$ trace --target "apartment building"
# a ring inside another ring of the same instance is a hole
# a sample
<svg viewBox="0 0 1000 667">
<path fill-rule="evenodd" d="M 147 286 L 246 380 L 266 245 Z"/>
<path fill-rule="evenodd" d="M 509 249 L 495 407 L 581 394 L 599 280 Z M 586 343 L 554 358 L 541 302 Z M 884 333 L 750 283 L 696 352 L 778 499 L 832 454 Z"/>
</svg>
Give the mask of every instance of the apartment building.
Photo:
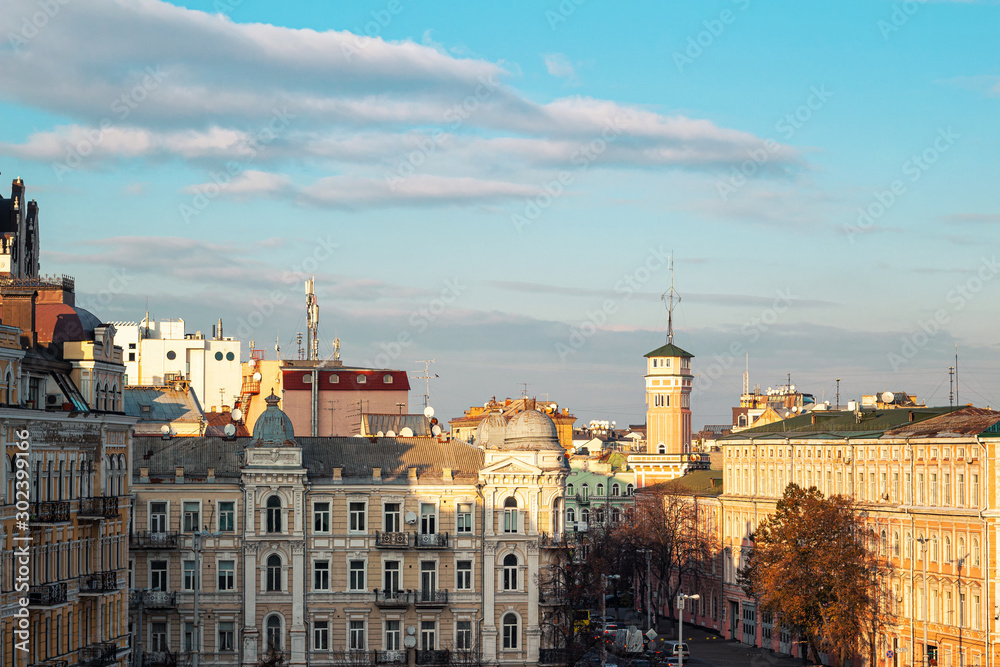
<svg viewBox="0 0 1000 667">
<path fill-rule="evenodd" d="M 175 664 L 253 665 L 270 650 L 280 651 L 292 665 L 497 663 L 516 665 L 536 665 L 542 636 L 537 580 L 547 561 L 546 536 L 562 533 L 563 492 L 568 466 L 551 419 L 538 411 L 526 411 L 509 422 L 499 415 L 483 449 L 440 437 L 380 438 L 296 437 L 291 422 L 272 393 L 249 438 L 137 438 L 134 474 L 135 518 L 132 546 L 133 623 L 143 667 L 168 667 Z"/>
</svg>

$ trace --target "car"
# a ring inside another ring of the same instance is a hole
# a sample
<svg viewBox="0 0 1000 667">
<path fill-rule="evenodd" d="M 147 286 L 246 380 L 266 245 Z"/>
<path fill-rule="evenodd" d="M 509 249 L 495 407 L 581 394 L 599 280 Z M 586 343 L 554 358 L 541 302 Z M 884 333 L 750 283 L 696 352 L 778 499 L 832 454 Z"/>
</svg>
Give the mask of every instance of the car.
<svg viewBox="0 0 1000 667">
<path fill-rule="evenodd" d="M 671 656 L 678 656 L 683 655 L 684 658 L 690 658 L 690 652 L 687 644 L 673 641 L 666 642 L 667 654 Z"/>
</svg>

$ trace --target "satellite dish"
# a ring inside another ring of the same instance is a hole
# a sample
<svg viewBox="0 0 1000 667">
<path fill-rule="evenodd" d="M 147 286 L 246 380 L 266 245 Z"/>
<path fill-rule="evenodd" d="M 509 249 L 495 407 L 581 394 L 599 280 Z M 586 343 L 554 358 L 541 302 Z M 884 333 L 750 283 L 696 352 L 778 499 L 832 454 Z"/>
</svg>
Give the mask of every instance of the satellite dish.
<svg viewBox="0 0 1000 667">
<path fill-rule="evenodd" d="M 416 514 L 412 511 L 408 511 L 404 517 L 407 524 L 413 524 L 416 522 L 417 518 Z"/>
<path fill-rule="evenodd" d="M 881 396 L 883 402 L 888 404 L 893 402 L 896 399 L 892 391 L 884 391 Z"/>
<path fill-rule="evenodd" d="M 253 368 L 256 364 L 256 360 L 252 358 L 248 361 L 248 363 L 249 367 Z"/>
<path fill-rule="evenodd" d="M 380 437 L 378 438 L 384 437 L 384 432 L 380 430 L 376 433 L 376 437 Z"/>
<path fill-rule="evenodd" d="M 231 416 L 233 421 L 238 421 L 242 419 L 243 415 L 242 410 L 238 408 L 236 408 L 231 411 Z"/>
<path fill-rule="evenodd" d="M 430 406 L 429 406 L 424 409 L 423 413 L 425 417 L 429 419 L 433 417 L 435 413 L 434 408 Z"/>
<path fill-rule="evenodd" d="M 224 426 L 224 431 L 227 437 L 233 437 L 236 432 L 236 427 L 231 423 Z"/>
<path fill-rule="evenodd" d="M 402 437 L 413 437 L 414 434 L 411 428 L 407 427 L 403 427 L 399 434 Z"/>
<path fill-rule="evenodd" d="M 396 433 L 392 430 L 390 430 L 384 435 L 387 437 L 391 438 L 396 437 Z"/>
<path fill-rule="evenodd" d="M 551 403 L 549 407 L 554 410 L 558 408 L 558 405 L 555 403 Z"/>
<path fill-rule="evenodd" d="M 441 427 L 437 425 L 434 425 L 431 430 L 432 435 L 436 437 L 440 435 L 442 431 Z"/>
<path fill-rule="evenodd" d="M 161 433 L 164 437 L 169 435 L 171 430 L 169 425 L 164 424 L 161 428 Z"/>
<path fill-rule="evenodd" d="M 407 627 L 407 634 L 410 635 L 414 635 L 415 633 L 415 627 L 411 625 Z"/>
<path fill-rule="evenodd" d="M 414 636 L 407 635 L 403 640 L 404 646 L 409 649 L 415 647 L 416 643 L 416 640 Z"/>
<path fill-rule="evenodd" d="M 261 380 L 262 376 L 260 372 L 255 372 L 253 375 L 253 379 L 255 382 L 259 382 Z"/>
</svg>

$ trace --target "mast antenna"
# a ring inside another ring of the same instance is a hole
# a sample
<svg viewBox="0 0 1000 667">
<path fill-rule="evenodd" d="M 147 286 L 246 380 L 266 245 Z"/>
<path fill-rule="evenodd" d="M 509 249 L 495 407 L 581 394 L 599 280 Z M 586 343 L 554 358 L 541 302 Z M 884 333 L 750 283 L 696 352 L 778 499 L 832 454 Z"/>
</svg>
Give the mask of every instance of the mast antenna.
<svg viewBox="0 0 1000 667">
<path fill-rule="evenodd" d="M 672 316 L 675 305 L 681 303 L 681 297 L 676 292 L 674 288 L 674 263 L 672 253 L 670 257 L 669 267 L 671 279 L 669 291 L 665 292 L 661 295 L 661 301 L 665 302 L 668 312 L 668 326 L 667 343 L 672 345 L 673 337 L 673 333 Z"/>
</svg>

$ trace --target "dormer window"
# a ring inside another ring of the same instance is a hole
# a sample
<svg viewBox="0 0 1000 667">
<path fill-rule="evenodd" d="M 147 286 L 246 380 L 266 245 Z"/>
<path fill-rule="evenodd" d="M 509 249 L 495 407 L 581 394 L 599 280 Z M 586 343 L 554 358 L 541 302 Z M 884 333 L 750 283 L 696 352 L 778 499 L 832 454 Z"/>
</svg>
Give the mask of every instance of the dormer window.
<svg viewBox="0 0 1000 667">
<path fill-rule="evenodd" d="M 366 376 L 360 373 L 357 377 L 357 383 L 360 384 L 365 384 L 367 380 Z"/>
<path fill-rule="evenodd" d="M 393 378 L 391 374 L 385 374 L 383 377 L 383 383 L 386 384 L 392 384 L 393 380 Z"/>
<path fill-rule="evenodd" d="M 336 374 L 331 374 L 329 377 L 329 381 L 332 385 L 333 384 L 339 383 L 340 379 L 338 375 Z"/>
</svg>

